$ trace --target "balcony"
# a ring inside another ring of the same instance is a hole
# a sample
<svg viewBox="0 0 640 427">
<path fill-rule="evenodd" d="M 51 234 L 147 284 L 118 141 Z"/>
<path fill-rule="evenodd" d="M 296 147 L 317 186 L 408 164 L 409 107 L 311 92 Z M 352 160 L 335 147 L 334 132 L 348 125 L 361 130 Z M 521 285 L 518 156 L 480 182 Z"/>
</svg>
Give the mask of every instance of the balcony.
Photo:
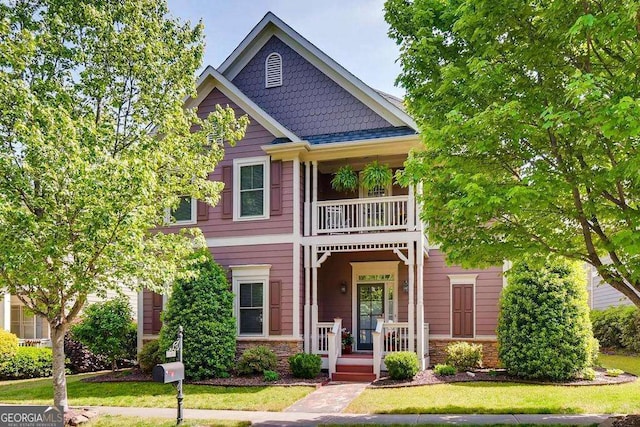
<svg viewBox="0 0 640 427">
<path fill-rule="evenodd" d="M 313 235 L 332 234 L 341 234 L 390 231 L 411 231 L 416 229 L 415 218 L 415 204 L 410 202 L 410 196 L 406 195 L 401 196 L 349 199 L 325 201 L 318 201 L 313 203 L 314 216 L 313 221 Z"/>
</svg>

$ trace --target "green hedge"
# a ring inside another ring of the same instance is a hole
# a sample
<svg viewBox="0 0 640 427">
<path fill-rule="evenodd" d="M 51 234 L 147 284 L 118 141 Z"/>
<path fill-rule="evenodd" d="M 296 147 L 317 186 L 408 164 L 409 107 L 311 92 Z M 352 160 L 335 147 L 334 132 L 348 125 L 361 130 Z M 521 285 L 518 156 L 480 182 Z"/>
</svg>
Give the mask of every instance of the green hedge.
<svg viewBox="0 0 640 427">
<path fill-rule="evenodd" d="M 412 352 L 394 352 L 385 356 L 384 362 L 387 368 L 390 378 L 395 380 L 410 379 L 414 377 L 419 370 L 419 362 L 416 353 Z"/>
<path fill-rule="evenodd" d="M 265 346 L 257 346 L 248 348 L 244 351 L 238 361 L 237 368 L 237 372 L 241 375 L 248 375 L 261 374 L 265 371 L 275 371 L 277 368 L 277 356 L 272 350 Z"/>
<path fill-rule="evenodd" d="M 18 348 L 18 339 L 16 335 L 3 329 L 0 329 L 0 357 L 12 356 L 17 352 Z"/>
<path fill-rule="evenodd" d="M 289 360 L 290 369 L 294 377 L 311 379 L 317 377 L 321 370 L 322 361 L 320 356 L 313 354 L 299 353 L 290 357 Z"/>
<path fill-rule="evenodd" d="M 640 311 L 637 307 L 631 306 L 623 306 L 619 307 L 613 307 L 603 310 L 593 310 L 591 313 L 591 318 L 594 336 L 598 339 L 602 347 L 618 350 L 640 353 Z"/>
<path fill-rule="evenodd" d="M 19 347 L 14 355 L 5 357 L 0 360 L 0 379 L 24 379 L 31 378 L 48 377 L 52 375 L 52 351 L 50 348 L 28 347 Z"/>
<path fill-rule="evenodd" d="M 480 344 L 473 344 L 466 342 L 454 342 L 447 345 L 445 351 L 447 355 L 445 363 L 455 368 L 459 371 L 469 371 L 482 366 L 483 354 L 483 346 Z"/>
</svg>

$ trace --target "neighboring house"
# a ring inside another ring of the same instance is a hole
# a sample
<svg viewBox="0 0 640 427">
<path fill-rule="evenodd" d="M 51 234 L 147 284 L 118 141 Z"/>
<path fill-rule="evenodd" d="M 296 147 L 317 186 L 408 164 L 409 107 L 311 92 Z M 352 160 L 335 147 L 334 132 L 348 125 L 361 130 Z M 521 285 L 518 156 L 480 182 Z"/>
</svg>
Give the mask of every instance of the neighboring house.
<svg viewBox="0 0 640 427">
<path fill-rule="evenodd" d="M 48 322 L 40 316 L 32 314 L 15 295 L 11 295 L 7 293 L 0 297 L 0 328 L 14 333 L 19 339 L 21 345 L 49 345 L 50 341 L 50 331 Z M 132 310 L 132 315 L 135 321 L 137 314 L 137 293 L 123 288 L 124 295 L 129 298 L 129 303 Z M 88 296 L 86 305 L 114 298 L 117 294 L 112 291 L 108 291 L 105 299 L 93 294 Z"/>
<path fill-rule="evenodd" d="M 350 164 L 357 172 L 374 159 L 395 169 L 401 168 L 410 150 L 422 147 L 415 122 L 403 111 L 402 101 L 370 88 L 271 13 L 266 15 L 217 70 L 209 66 L 199 78 L 196 98 L 187 100 L 186 107 L 195 108 L 203 118 L 219 104 L 232 106 L 237 115 L 248 114 L 250 121 L 245 138 L 233 147 L 225 147 L 225 157 L 210 177 L 225 184 L 220 203 L 212 208 L 186 197 L 174 213 L 175 227 L 196 226 L 202 229 L 212 255 L 228 272 L 235 299 L 239 352 L 250 345 L 265 344 L 282 356 L 302 351 L 323 355 L 323 365 L 332 373 L 348 371 L 340 354 L 340 327 L 353 332 L 356 355 L 351 357 L 351 363 L 370 365 L 372 375 L 378 375 L 386 353 L 401 350 L 416 352 L 423 366 L 443 361 L 443 347 L 455 339 L 484 343 L 486 366 L 497 364 L 495 332 L 498 314 L 498 298 L 503 286 L 503 266 L 482 270 L 467 270 L 445 264 L 443 252 L 429 245 L 426 226 L 419 220 L 420 208 L 415 199 L 421 188 L 401 188 L 395 184 L 373 193 L 362 188 L 351 194 L 335 192 L 329 183 L 339 166 Z M 145 291 L 139 295 L 139 335 L 148 340 L 156 337 L 161 327 L 160 314 L 167 297 Z M 333 378 L 359 378 L 347 372 Z"/>
<path fill-rule="evenodd" d="M 590 308 L 600 310 L 615 306 L 630 305 L 634 305 L 627 297 L 607 283 L 600 277 L 594 267 L 588 264 L 587 269 L 589 300 Z"/>
</svg>

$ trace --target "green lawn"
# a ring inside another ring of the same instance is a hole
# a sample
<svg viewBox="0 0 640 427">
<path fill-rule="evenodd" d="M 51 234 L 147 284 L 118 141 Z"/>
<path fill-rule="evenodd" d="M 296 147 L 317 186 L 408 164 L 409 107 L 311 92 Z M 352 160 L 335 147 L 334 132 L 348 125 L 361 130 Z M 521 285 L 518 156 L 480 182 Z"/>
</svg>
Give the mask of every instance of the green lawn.
<svg viewBox="0 0 640 427">
<path fill-rule="evenodd" d="M 346 412 L 357 413 L 429 413 L 442 414 L 447 413 L 466 414 L 470 413 L 491 414 L 520 413 L 556 413 L 561 414 L 598 413 L 638 413 L 640 409 L 640 381 L 632 383 L 604 386 L 576 386 L 572 387 L 547 385 L 533 385 L 513 383 L 491 383 L 487 382 L 459 383 L 392 389 L 367 389 L 349 405 Z M 604 366 L 640 373 L 640 363 L 637 357 L 621 356 L 604 356 L 599 360 Z"/>
<path fill-rule="evenodd" d="M 124 426 L 133 427 L 174 427 L 176 423 L 175 419 L 157 418 L 148 418 L 104 415 L 93 421 L 83 425 L 87 427 L 120 427 Z M 182 426 L 187 427 L 243 427 L 250 426 L 251 422 L 245 421 L 207 420 L 184 420 Z"/>
<path fill-rule="evenodd" d="M 640 356 L 611 355 L 600 354 L 598 358 L 598 362 L 602 367 L 607 368 L 615 368 L 620 369 L 626 372 L 634 374 L 640 376 Z"/>
<path fill-rule="evenodd" d="M 184 385 L 184 404 L 186 408 L 279 411 L 287 407 L 315 389 L 310 387 L 225 387 L 194 385 Z M 176 407 L 176 391 L 172 385 L 147 382 L 95 383 L 80 382 L 80 379 L 86 375 L 68 376 L 68 395 L 71 406 L 116 406 L 139 407 Z M 53 395 L 51 379 L 0 382 L 0 402 L 43 405 L 51 404 Z"/>
</svg>

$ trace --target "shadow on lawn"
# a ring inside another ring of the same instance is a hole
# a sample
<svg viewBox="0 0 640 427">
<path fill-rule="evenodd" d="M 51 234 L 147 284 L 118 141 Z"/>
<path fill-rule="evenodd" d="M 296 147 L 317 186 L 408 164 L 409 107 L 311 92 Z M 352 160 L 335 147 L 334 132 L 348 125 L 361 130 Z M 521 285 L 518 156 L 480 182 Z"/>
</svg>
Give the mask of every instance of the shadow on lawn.
<svg viewBox="0 0 640 427">
<path fill-rule="evenodd" d="M 68 394 L 74 398 L 107 397 L 128 396 L 135 397 L 168 395 L 172 396 L 176 394 L 176 388 L 170 384 L 164 384 L 143 382 L 103 383 L 75 382 L 68 385 Z M 254 394 L 265 390 L 269 387 L 264 386 L 256 387 L 230 387 L 195 385 L 185 384 L 183 393 L 191 395 L 225 395 Z"/>
</svg>

